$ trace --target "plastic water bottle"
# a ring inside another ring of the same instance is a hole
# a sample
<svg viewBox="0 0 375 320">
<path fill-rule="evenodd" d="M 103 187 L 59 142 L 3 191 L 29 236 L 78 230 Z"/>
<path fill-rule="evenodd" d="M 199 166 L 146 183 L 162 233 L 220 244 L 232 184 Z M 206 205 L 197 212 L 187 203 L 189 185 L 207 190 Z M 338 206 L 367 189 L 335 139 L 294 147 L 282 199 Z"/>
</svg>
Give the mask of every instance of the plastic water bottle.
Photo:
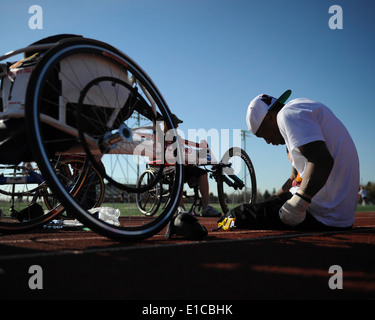
<svg viewBox="0 0 375 320">
<path fill-rule="evenodd" d="M 119 221 L 120 211 L 121 210 L 110 207 L 97 207 L 99 208 L 94 208 L 89 210 L 90 214 L 91 213 L 98 218 L 107 223 L 117 226 L 121 225 L 120 224 Z"/>
</svg>

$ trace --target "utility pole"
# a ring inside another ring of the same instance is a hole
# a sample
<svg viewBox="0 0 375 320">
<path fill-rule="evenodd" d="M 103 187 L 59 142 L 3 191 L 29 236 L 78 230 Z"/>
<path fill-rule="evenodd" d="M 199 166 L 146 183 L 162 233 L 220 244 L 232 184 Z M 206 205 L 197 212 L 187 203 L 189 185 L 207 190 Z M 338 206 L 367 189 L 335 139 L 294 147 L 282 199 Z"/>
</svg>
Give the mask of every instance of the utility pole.
<svg viewBox="0 0 375 320">
<path fill-rule="evenodd" d="M 241 136 L 243 143 L 245 153 L 246 151 L 246 139 L 247 137 L 251 137 L 250 132 L 245 130 L 241 130 Z M 245 188 L 244 193 L 244 203 L 247 203 L 247 197 L 246 193 L 247 189 L 247 180 L 246 167 L 244 171 L 245 172 L 244 177 Z"/>
<path fill-rule="evenodd" d="M 139 128 L 141 123 L 141 120 L 150 120 L 148 119 L 140 114 L 141 113 L 135 112 L 134 113 L 132 116 L 129 117 L 136 120 L 136 128 Z M 138 180 L 140 175 L 139 168 L 139 161 L 137 161 L 136 183 L 137 183 Z"/>
<path fill-rule="evenodd" d="M 246 153 L 246 139 L 247 137 L 251 137 L 251 136 L 250 132 L 245 130 L 241 130 L 241 134 L 242 140 L 244 144 L 244 150 Z"/>
</svg>

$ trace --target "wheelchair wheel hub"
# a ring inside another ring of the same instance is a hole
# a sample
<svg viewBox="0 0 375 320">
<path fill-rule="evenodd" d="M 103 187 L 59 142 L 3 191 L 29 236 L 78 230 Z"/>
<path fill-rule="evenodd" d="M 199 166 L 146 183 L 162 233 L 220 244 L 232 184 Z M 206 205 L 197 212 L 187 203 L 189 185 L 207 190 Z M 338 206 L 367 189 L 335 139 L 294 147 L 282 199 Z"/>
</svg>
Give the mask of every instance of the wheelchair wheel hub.
<svg viewBox="0 0 375 320">
<path fill-rule="evenodd" d="M 117 130 L 110 132 L 109 132 L 105 134 L 103 139 L 102 144 L 103 149 L 114 149 L 117 147 L 117 143 L 123 141 L 131 142 L 133 139 L 131 128 L 129 128 L 126 124 L 122 124 Z"/>
</svg>

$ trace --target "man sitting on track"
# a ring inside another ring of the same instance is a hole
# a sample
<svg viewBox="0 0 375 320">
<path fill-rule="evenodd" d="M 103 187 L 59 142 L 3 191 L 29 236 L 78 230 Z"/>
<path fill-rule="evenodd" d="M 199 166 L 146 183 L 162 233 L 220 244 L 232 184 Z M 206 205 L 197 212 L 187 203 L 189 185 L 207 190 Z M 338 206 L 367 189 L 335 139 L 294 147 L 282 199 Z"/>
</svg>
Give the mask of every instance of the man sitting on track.
<svg viewBox="0 0 375 320">
<path fill-rule="evenodd" d="M 232 210 L 226 217 L 236 217 L 235 225 L 252 228 L 272 228 L 283 229 L 287 228 L 304 229 L 350 228 L 353 224 L 356 207 L 359 184 L 359 162 L 356 148 L 346 128 L 326 106 L 318 102 L 306 99 L 294 99 L 284 105 L 291 93 L 289 89 L 279 99 L 263 94 L 258 96 L 250 102 L 247 111 L 246 119 L 249 130 L 255 135 L 274 145 L 286 145 L 292 165 L 292 174 L 270 202 L 254 205 L 243 205 Z M 289 191 L 298 173 L 302 177 L 302 182 L 297 192 L 292 195 Z"/>
</svg>

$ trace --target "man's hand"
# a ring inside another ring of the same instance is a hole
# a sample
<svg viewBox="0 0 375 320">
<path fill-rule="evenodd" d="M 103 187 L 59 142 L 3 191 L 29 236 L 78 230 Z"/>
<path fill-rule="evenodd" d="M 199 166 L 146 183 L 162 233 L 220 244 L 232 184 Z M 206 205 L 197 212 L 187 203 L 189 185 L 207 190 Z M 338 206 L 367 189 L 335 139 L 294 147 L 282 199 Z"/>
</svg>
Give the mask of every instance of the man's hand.
<svg viewBox="0 0 375 320">
<path fill-rule="evenodd" d="M 295 194 L 290 200 L 286 201 L 282 207 L 280 209 L 279 214 L 281 221 L 282 221 L 286 224 L 293 227 L 299 224 L 304 220 L 306 215 L 306 211 L 310 203 L 297 194 Z"/>
</svg>

